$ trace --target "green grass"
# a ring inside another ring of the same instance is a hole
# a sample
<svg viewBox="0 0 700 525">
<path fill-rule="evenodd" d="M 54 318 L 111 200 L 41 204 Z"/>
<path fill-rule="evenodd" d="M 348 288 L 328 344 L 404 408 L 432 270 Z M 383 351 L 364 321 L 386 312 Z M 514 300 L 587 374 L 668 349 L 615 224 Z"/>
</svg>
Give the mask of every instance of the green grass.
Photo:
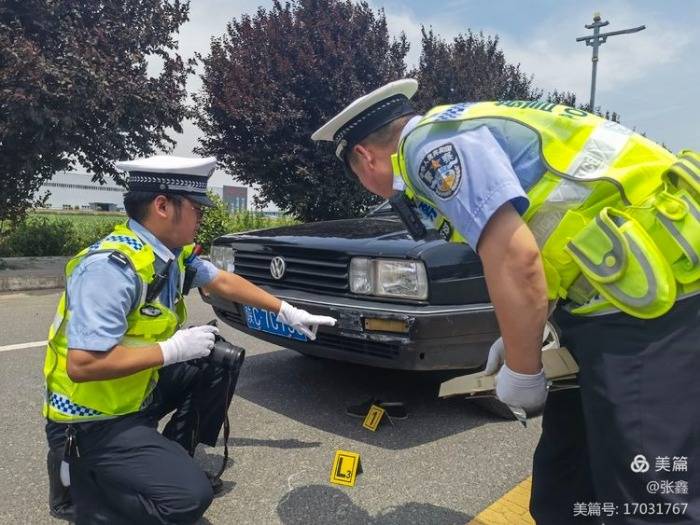
<svg viewBox="0 0 700 525">
<path fill-rule="evenodd" d="M 0 257 L 65 255 L 72 255 L 109 234 L 116 224 L 125 222 L 127 218 L 126 214 L 104 212 L 58 211 L 42 211 L 32 211 L 23 222 L 16 225 L 11 230 L 8 224 L 3 225 L 0 232 Z M 254 212 L 241 212 L 230 215 L 214 207 L 207 220 L 206 216 L 198 240 L 208 250 L 212 239 L 221 234 L 247 230 L 267 228 L 296 223 L 290 217 L 270 218 Z"/>
<path fill-rule="evenodd" d="M 29 220 L 36 218 L 45 218 L 54 223 L 64 220 L 70 221 L 81 243 L 88 245 L 111 232 L 115 225 L 127 221 L 127 216 L 123 213 L 89 212 L 81 212 L 77 211 L 71 212 L 55 212 L 35 211 L 28 216 Z"/>
</svg>

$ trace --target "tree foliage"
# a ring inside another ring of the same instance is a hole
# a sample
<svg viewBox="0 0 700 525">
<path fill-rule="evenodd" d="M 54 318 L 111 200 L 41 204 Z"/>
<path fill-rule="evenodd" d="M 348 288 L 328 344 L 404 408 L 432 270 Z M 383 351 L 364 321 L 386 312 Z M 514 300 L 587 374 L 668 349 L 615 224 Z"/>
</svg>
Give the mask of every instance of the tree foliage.
<svg viewBox="0 0 700 525">
<path fill-rule="evenodd" d="M 387 82 L 411 75 L 419 80 L 419 89 L 413 100 L 418 111 L 423 112 L 438 104 L 487 100 L 532 100 L 540 98 L 576 106 L 575 96 L 568 92 L 545 93 L 535 87 L 531 76 L 522 71 L 519 64 L 508 63 L 497 37 L 467 31 L 448 41 L 426 28 L 422 28 L 421 56 L 418 66 L 407 74 L 405 60 L 409 47 L 403 34 L 396 40 L 390 39 L 383 10 L 375 13 L 366 3 L 354 3 L 349 0 L 291 0 L 286 3 L 275 2 L 271 10 L 259 9 L 254 16 L 244 16 L 229 23 L 225 35 L 212 39 L 210 52 L 204 57 L 203 88 L 197 96 L 197 123 L 205 135 L 200 141 L 199 153 L 216 156 L 228 172 L 240 181 L 260 188 L 259 205 L 273 200 L 281 209 L 307 221 L 359 215 L 378 200 L 342 175 L 342 168 L 328 143 L 315 144 L 309 139 L 312 132 L 352 101 Z"/>
<path fill-rule="evenodd" d="M 542 97 L 542 92 L 533 87 L 533 79 L 521 71 L 520 64 L 509 64 L 499 46 L 499 37 L 486 36 L 482 33 L 475 34 L 469 29 L 466 34 L 459 34 L 450 43 L 434 33 L 432 29 L 422 28 L 422 49 L 418 68 L 410 73 L 419 81 L 419 89 L 413 100 L 417 108 L 422 112 L 436 105 L 470 101 L 501 100 L 532 100 Z"/>
<path fill-rule="evenodd" d="M 276 217 L 266 217 L 260 212 L 245 210 L 231 214 L 229 207 L 218 195 L 210 191 L 208 194 L 215 206 L 206 208 L 198 231 L 196 242 L 202 245 L 205 252 L 209 252 L 213 240 L 222 235 L 234 232 L 241 232 L 287 225 L 297 223 L 294 219 L 286 216 Z"/>
<path fill-rule="evenodd" d="M 260 192 L 259 204 L 272 200 L 282 209 L 304 220 L 319 220 L 357 214 L 378 200 L 341 175 L 341 167 L 326 144 L 317 145 L 310 140 L 311 133 L 344 106 L 368 91 L 405 75 L 405 58 L 408 48 L 405 38 L 390 40 L 384 14 L 373 12 L 366 3 L 332 0 L 294 0 L 283 5 L 276 1 L 270 10 L 259 9 L 254 16 L 244 16 L 229 23 L 224 37 L 212 39 L 210 53 L 204 58 L 203 91 L 197 96 L 198 124 L 206 135 L 201 141 L 200 153 L 216 156 L 221 164 L 242 183 L 259 185 Z"/>
<path fill-rule="evenodd" d="M 590 104 L 582 103 L 578 103 L 576 95 L 572 92 L 560 92 L 555 90 L 547 94 L 547 101 L 569 106 L 591 112 Z M 600 106 L 596 106 L 593 112 L 597 115 L 618 123 L 620 122 L 620 115 L 616 112 L 607 110 L 603 111 Z"/>
<path fill-rule="evenodd" d="M 573 92 L 555 90 L 547 93 L 535 87 L 533 77 L 523 72 L 518 64 L 508 63 L 499 45 L 499 36 L 486 36 L 482 33 L 474 33 L 468 29 L 466 34 L 460 34 L 449 42 L 434 33 L 432 29 L 422 27 L 422 48 L 419 66 L 408 74 L 418 79 L 420 88 L 413 100 L 417 108 L 422 112 L 437 105 L 468 101 L 511 100 L 529 100 L 544 99 L 548 101 L 590 111 L 589 104 L 577 103 L 577 97 Z M 596 107 L 594 112 L 598 115 L 619 123 L 619 114 Z"/>
<path fill-rule="evenodd" d="M 35 201 L 38 188 L 57 171 L 72 169 L 77 161 L 100 181 L 109 174 L 122 183 L 113 165 L 113 160 L 151 154 L 160 149 L 166 149 L 174 143 L 167 135 L 168 127 L 181 132 L 180 123 L 187 111 L 184 105 L 186 77 L 192 66 L 176 53 L 177 42 L 174 37 L 181 25 L 187 20 L 189 4 L 178 0 L 104 0 L 97 2 L 79 2 L 68 0 L 3 0 L 0 4 L 0 158 L 3 162 L 0 177 L 0 219 L 17 218 Z M 148 59 L 160 60 L 163 65 L 160 73 L 152 78 L 147 72 Z"/>
</svg>

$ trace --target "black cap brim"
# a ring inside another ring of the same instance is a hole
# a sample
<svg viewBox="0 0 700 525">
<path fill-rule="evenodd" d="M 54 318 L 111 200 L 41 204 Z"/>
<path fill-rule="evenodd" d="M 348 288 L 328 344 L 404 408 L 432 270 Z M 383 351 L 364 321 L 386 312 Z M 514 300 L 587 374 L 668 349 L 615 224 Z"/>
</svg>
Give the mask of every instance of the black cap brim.
<svg viewBox="0 0 700 525">
<path fill-rule="evenodd" d="M 215 203 L 206 195 L 198 194 L 183 194 L 183 196 L 192 201 L 205 207 L 214 207 Z"/>
</svg>

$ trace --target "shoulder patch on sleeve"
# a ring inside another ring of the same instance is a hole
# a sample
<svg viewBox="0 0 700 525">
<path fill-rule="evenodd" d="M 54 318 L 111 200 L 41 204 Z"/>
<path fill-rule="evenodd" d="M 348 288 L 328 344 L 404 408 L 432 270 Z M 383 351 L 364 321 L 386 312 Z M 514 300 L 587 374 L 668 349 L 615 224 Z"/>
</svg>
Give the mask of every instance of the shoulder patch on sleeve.
<svg viewBox="0 0 700 525">
<path fill-rule="evenodd" d="M 108 257 L 109 261 L 123 268 L 129 266 L 129 262 L 127 257 L 122 253 L 118 251 L 113 251 Z"/>
<path fill-rule="evenodd" d="M 452 143 L 446 143 L 428 152 L 422 160 L 418 171 L 418 175 L 422 182 L 438 197 L 442 199 L 448 199 L 456 193 L 462 183 L 463 175 L 463 167 L 456 149 Z"/>
</svg>

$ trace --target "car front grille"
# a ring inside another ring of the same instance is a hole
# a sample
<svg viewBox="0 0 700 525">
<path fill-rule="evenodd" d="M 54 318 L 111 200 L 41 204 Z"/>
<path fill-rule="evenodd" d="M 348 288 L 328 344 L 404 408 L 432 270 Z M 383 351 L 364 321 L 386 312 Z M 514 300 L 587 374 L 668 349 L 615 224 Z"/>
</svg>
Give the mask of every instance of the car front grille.
<svg viewBox="0 0 700 525">
<path fill-rule="evenodd" d="M 349 291 L 348 276 L 349 257 L 341 254 L 333 258 L 324 258 L 319 256 L 309 257 L 271 253 L 264 253 L 236 250 L 235 259 L 235 273 L 247 279 L 256 284 L 265 284 L 300 290 L 317 292 L 321 291 L 337 293 L 344 293 Z M 273 258 L 278 255 L 286 262 L 286 271 L 281 279 L 274 279 L 271 274 L 270 265 Z"/>
</svg>

